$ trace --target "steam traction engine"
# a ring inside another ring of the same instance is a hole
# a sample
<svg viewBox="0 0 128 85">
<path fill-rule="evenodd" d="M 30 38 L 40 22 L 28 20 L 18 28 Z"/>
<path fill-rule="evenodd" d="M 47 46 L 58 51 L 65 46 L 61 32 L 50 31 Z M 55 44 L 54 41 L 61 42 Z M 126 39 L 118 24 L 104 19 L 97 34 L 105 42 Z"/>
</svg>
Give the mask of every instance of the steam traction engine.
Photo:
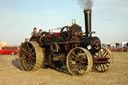
<svg viewBox="0 0 128 85">
<path fill-rule="evenodd" d="M 111 68 L 112 58 L 111 53 L 107 48 L 101 47 L 101 43 L 98 37 L 92 37 L 91 26 L 91 10 L 84 10 L 85 20 L 85 29 L 86 27 L 85 33 L 83 33 L 80 26 L 76 24 L 74 24 L 71 26 L 66 26 L 62 27 L 60 32 L 52 32 L 54 33 L 47 32 L 43 32 L 41 36 L 35 36 L 31 37 L 30 41 L 21 44 L 19 54 L 19 61 L 21 68 L 25 71 L 32 71 L 37 70 L 43 65 L 56 68 L 60 68 L 61 66 L 66 65 L 69 73 L 70 72 L 73 75 L 81 75 L 86 74 L 92 70 L 100 72 L 104 72 Z"/>
</svg>

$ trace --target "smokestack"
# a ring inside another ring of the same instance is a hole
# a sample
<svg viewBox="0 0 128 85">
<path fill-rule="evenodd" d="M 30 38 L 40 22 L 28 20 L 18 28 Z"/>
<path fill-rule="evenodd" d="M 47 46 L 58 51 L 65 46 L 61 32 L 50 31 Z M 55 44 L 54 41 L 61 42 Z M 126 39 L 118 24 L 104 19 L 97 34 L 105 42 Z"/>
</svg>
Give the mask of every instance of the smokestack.
<svg viewBox="0 0 128 85">
<path fill-rule="evenodd" d="M 90 9 L 86 9 L 88 10 L 84 10 L 85 23 L 85 29 L 86 35 L 87 37 L 91 37 L 92 36 L 91 31 L 91 14 L 92 10 Z"/>
</svg>

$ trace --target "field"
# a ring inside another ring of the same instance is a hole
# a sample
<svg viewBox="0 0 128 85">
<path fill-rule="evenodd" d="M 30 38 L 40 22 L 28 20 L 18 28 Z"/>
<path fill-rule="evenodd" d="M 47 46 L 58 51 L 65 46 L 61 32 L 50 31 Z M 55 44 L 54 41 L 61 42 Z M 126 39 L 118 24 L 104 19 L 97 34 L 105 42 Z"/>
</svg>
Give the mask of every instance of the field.
<svg viewBox="0 0 128 85">
<path fill-rule="evenodd" d="M 0 55 L 0 85 L 128 85 L 128 52 L 113 52 L 112 55 L 113 53 L 114 62 L 111 70 L 107 72 L 103 73 L 93 72 L 88 73 L 88 74 L 82 77 L 72 76 L 66 73 L 60 72 L 53 69 L 47 69 L 41 68 L 40 70 L 32 72 L 24 72 L 21 70 L 17 60 L 17 55 L 13 56 L 14 55 Z"/>
</svg>

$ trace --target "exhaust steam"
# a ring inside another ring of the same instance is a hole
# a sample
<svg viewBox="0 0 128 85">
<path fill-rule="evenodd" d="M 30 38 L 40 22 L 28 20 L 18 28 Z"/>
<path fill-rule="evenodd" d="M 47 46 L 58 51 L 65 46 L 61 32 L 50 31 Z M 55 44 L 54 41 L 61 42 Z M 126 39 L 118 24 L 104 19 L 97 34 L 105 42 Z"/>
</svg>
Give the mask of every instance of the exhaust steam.
<svg viewBox="0 0 128 85">
<path fill-rule="evenodd" d="M 93 0 L 78 0 L 78 4 L 79 3 L 81 8 L 84 10 L 91 9 L 93 5 Z"/>
</svg>

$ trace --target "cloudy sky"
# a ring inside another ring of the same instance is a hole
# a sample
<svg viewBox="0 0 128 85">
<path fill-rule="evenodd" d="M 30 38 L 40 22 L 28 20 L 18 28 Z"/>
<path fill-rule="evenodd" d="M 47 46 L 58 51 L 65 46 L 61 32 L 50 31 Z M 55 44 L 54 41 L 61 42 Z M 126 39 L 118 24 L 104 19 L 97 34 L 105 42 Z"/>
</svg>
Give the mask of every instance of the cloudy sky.
<svg viewBox="0 0 128 85">
<path fill-rule="evenodd" d="M 0 41 L 6 41 L 8 45 L 18 45 L 27 37 L 29 38 L 33 29 L 33 27 L 37 27 L 38 29 L 42 29 L 46 31 L 50 29 L 61 27 L 67 25 L 71 25 L 71 21 L 72 19 L 76 19 L 77 23 L 78 24 L 82 26 L 83 32 L 84 30 L 84 17 L 83 10 L 80 6 L 78 2 L 78 0 L 0 0 Z M 92 30 L 96 32 L 97 33 L 93 36 L 97 36 L 101 39 L 102 43 L 106 43 L 121 42 L 128 41 L 128 0 L 93 0 L 93 4 L 92 11 L 93 9 L 92 18 Z"/>
</svg>

